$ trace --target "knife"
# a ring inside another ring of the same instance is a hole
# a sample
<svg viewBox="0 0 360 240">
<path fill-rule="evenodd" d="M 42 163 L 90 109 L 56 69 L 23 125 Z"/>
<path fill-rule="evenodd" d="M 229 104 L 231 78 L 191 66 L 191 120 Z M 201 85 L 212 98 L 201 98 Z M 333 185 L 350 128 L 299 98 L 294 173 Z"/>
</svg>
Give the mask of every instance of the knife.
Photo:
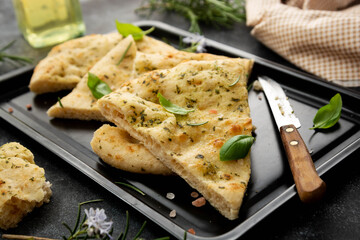
<svg viewBox="0 0 360 240">
<path fill-rule="evenodd" d="M 264 76 L 258 77 L 271 109 L 277 125 L 279 129 L 281 138 L 292 173 L 298 194 L 302 202 L 308 203 L 315 202 L 321 199 L 326 190 L 326 184 L 319 176 L 315 169 L 313 161 L 307 148 L 297 129 L 301 126 L 299 119 L 295 115 L 293 110 L 281 86 L 273 80 Z"/>
</svg>

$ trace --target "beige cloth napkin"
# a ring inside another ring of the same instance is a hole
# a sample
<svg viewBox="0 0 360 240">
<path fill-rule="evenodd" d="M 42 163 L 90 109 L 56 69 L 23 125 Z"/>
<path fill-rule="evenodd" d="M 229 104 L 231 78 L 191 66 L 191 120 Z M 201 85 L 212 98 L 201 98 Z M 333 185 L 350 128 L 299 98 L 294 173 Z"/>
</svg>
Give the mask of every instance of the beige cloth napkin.
<svg viewBox="0 0 360 240">
<path fill-rule="evenodd" d="M 246 0 L 247 25 L 254 27 L 251 33 L 261 42 L 291 62 L 304 70 L 314 74 L 329 81 L 348 87 L 360 87 L 360 6 L 359 1 L 349 0 L 289 0 L 281 2 L 281 0 Z M 350 3 L 352 7 L 347 7 Z"/>
</svg>

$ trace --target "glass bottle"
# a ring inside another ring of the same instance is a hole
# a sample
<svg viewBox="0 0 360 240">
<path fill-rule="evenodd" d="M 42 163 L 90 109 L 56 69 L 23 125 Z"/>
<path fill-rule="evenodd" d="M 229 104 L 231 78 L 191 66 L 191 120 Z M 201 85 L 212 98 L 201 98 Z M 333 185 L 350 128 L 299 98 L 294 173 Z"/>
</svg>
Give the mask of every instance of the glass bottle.
<svg viewBox="0 0 360 240">
<path fill-rule="evenodd" d="M 83 35 L 85 31 L 85 26 L 82 19 L 82 15 L 79 0 L 13 0 L 13 4 L 19 27 L 24 37 L 32 47 L 37 48 L 54 45 L 63 41 Z"/>
</svg>

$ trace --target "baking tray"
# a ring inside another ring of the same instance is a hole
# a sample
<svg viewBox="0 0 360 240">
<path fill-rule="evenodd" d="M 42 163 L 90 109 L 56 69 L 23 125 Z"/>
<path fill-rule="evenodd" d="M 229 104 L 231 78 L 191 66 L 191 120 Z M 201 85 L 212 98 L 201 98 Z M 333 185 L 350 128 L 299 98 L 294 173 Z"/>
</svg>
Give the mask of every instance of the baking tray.
<svg viewBox="0 0 360 240">
<path fill-rule="evenodd" d="M 293 197 L 297 197 L 291 174 L 276 126 L 263 93 L 252 90 L 249 93 L 249 101 L 253 123 L 256 127 L 256 141 L 251 150 L 252 174 L 238 219 L 233 221 L 227 220 L 208 204 L 200 208 L 192 207 L 190 194 L 193 190 L 178 176 L 156 176 L 133 174 L 115 169 L 102 162 L 91 150 L 90 143 L 93 133 L 102 123 L 95 121 L 85 121 L 48 118 L 46 110 L 55 103 L 58 97 L 65 96 L 68 92 L 45 94 L 37 96 L 28 90 L 28 86 L 32 71 L 27 71 L 15 76 L 0 80 L 0 117 L 14 126 L 94 181 L 156 223 L 177 238 L 182 239 L 185 231 L 192 227 L 197 235 L 188 234 L 186 239 L 202 239 L 221 240 L 236 239 L 287 201 Z M 356 92 L 324 81 L 313 76 L 278 64 L 211 40 L 207 39 L 207 52 L 234 57 L 254 58 L 255 64 L 249 82 L 254 81 L 258 75 L 265 75 L 274 79 L 284 87 L 296 114 L 303 125 L 299 130 L 312 155 L 318 174 L 322 175 L 360 147 L 360 116 L 359 112 L 360 94 Z M 312 120 L 320 106 L 324 106 L 335 93 L 340 93 L 343 100 L 342 115 L 337 125 L 329 130 L 316 132 L 308 129 L 312 126 Z M 150 34 L 157 39 L 165 39 L 176 46 L 180 37 L 192 35 L 190 33 L 157 21 L 143 21 L 134 23 L 143 28 L 155 26 L 156 30 Z M 127 182 L 142 190 L 145 194 L 144 196 L 129 188 L 117 185 L 116 181 Z M 176 218 L 169 218 L 169 212 L 174 209 L 178 212 Z M 172 200 L 165 198 L 168 192 L 174 193 L 176 197 Z M 27 104 L 33 105 L 31 111 L 26 108 Z M 15 111 L 11 113 L 7 110 L 11 107 Z"/>
</svg>

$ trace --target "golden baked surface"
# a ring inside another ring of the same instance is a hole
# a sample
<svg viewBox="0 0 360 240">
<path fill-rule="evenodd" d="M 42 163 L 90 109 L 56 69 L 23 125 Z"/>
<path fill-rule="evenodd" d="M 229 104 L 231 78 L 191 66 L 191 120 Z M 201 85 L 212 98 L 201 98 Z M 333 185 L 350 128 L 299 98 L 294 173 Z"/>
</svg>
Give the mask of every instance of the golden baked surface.
<svg viewBox="0 0 360 240">
<path fill-rule="evenodd" d="M 56 92 L 61 90 L 74 88 L 81 79 L 86 73 L 122 39 L 121 35 L 117 33 L 111 33 L 105 35 L 95 34 L 86 36 L 68 41 L 52 48 L 47 57 L 40 61 L 34 70 L 34 72 L 29 85 L 30 90 L 38 94 L 50 92 Z"/>
<path fill-rule="evenodd" d="M 144 174 L 152 174 L 169 175 L 173 174 L 171 170 L 164 165 L 141 144 L 137 140 L 133 138 L 124 130 L 118 127 L 111 126 L 107 124 L 105 124 L 95 131 L 94 135 L 91 141 L 91 146 L 93 150 L 103 161 L 112 166 L 125 171 Z"/>
<path fill-rule="evenodd" d="M 223 162 L 219 160 L 219 151 L 221 147 L 227 140 L 236 135 L 251 135 L 252 128 L 246 87 L 247 83 L 247 78 L 252 68 L 253 61 L 244 59 L 221 59 L 209 61 L 190 61 L 184 62 L 171 69 L 152 71 L 124 84 L 122 88 L 101 98 L 98 103 L 101 113 L 110 121 L 129 132 L 131 136 L 142 142 L 146 148 L 168 167 L 188 182 L 192 187 L 196 189 L 216 208 L 226 217 L 230 219 L 236 219 L 250 176 L 250 160 L 249 155 L 243 159 Z M 178 115 L 167 111 L 159 104 L 158 92 L 173 103 L 181 107 L 195 110 L 185 115 Z M 200 123 L 204 123 L 198 126 L 193 126 Z"/>
<path fill-rule="evenodd" d="M 118 88 L 124 81 L 130 78 L 133 68 L 133 60 L 136 54 L 136 45 L 131 35 L 119 43 L 88 71 L 94 74 L 109 85 L 113 91 Z M 95 104 L 97 100 L 92 94 L 88 86 L 87 87 L 88 74 L 86 73 L 78 84 L 71 93 L 61 99 L 62 107 L 58 102 L 49 109 L 47 113 L 50 117 L 89 120 L 98 120 L 103 121 L 105 120 Z M 125 52 L 126 56 L 123 61 L 119 64 L 118 63 Z M 127 53 L 126 50 L 130 43 L 132 43 Z"/>
<path fill-rule="evenodd" d="M 135 42 L 130 36 L 123 40 L 106 55 L 93 66 L 89 71 L 99 77 L 102 81 L 106 82 L 113 91 L 119 88 L 126 81 L 136 78 L 142 74 L 155 69 L 166 69 L 171 68 L 184 61 L 191 60 L 224 59 L 226 57 L 207 54 L 198 54 L 179 51 L 165 43 L 146 36 L 141 40 Z M 85 74 L 75 89 L 61 100 L 62 108 L 58 102 L 48 110 L 49 117 L 88 120 L 98 120 L 103 121 L 107 120 L 101 114 L 95 103 L 97 99 L 93 97 L 87 85 L 88 74 Z M 123 61 L 118 65 L 119 61 L 125 52 L 126 56 Z M 129 50 L 126 53 L 126 49 L 131 41 L 132 43 Z"/>
<path fill-rule="evenodd" d="M 0 228 L 5 229 L 16 227 L 23 217 L 30 212 L 36 207 L 40 207 L 45 202 L 49 202 L 52 194 L 50 187 L 52 185 L 46 181 L 44 174 L 44 169 L 34 164 L 32 154 L 29 150 L 17 143 L 9 143 L 0 147 Z"/>
</svg>

